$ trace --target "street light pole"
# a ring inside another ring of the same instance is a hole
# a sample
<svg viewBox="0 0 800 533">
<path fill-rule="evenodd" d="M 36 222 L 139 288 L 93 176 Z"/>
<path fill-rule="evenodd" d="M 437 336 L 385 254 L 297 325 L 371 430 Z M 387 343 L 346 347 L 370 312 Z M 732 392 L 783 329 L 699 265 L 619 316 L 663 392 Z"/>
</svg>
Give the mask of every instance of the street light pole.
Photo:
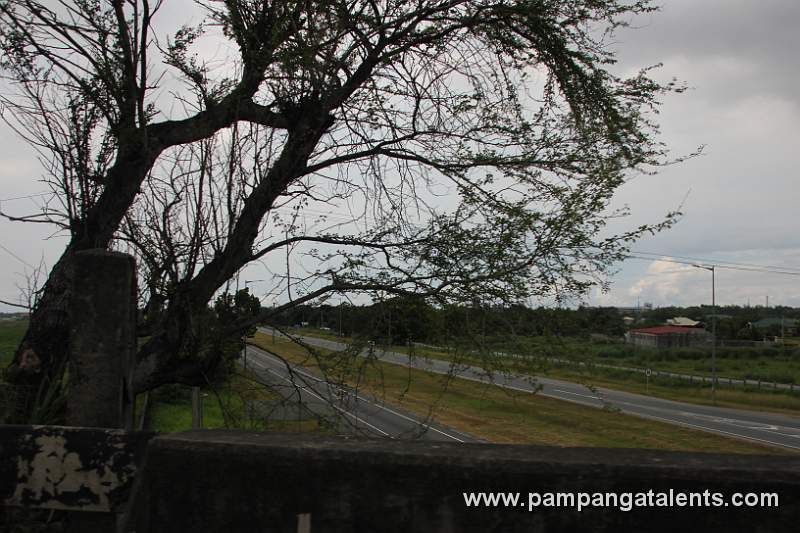
<svg viewBox="0 0 800 533">
<path fill-rule="evenodd" d="M 342 318 L 342 308 L 343 300 L 340 299 L 339 306 L 339 337 L 343 337 Z"/>
<path fill-rule="evenodd" d="M 711 356 L 712 376 L 712 402 L 716 405 L 716 366 L 715 362 L 716 346 L 716 317 L 715 294 L 715 265 L 708 266 L 697 264 L 693 264 L 692 266 L 710 271 L 712 274 L 712 352 Z"/>
<path fill-rule="evenodd" d="M 716 367 L 715 363 L 716 343 L 716 325 L 717 321 L 716 316 L 715 293 L 715 267 L 712 265 L 710 269 L 712 274 L 712 352 L 712 402 L 716 405 Z"/>
</svg>

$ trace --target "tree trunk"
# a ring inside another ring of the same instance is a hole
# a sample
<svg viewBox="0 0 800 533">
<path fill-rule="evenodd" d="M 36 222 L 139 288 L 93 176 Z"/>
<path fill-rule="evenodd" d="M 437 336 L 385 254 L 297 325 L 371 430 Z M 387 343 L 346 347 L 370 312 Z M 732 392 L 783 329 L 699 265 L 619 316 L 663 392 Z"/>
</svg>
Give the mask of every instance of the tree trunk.
<svg viewBox="0 0 800 533">
<path fill-rule="evenodd" d="M 217 289 L 251 259 L 252 245 L 257 236 L 260 222 L 276 200 L 297 177 L 303 174 L 309 157 L 323 134 L 333 123 L 333 116 L 313 105 L 297 118 L 281 155 L 264 180 L 247 200 L 226 245 L 225 250 L 201 269 L 194 278 L 183 283 L 170 298 L 167 310 L 154 325 L 152 338 L 139 350 L 133 382 L 134 393 L 143 392 L 165 383 L 199 384 L 198 380 L 212 371 L 219 358 L 216 354 L 198 354 L 193 325 L 196 312 L 205 307 Z M 60 417 L 44 419 L 41 414 L 52 411 L 67 361 L 67 347 L 70 324 L 66 306 L 69 297 L 68 266 L 74 253 L 91 248 L 107 248 L 147 174 L 164 146 L 158 139 L 135 138 L 133 133 L 127 137 L 129 149 L 121 150 L 107 177 L 105 190 L 75 233 L 68 247 L 52 271 L 29 325 L 29 329 L 8 370 L 8 379 L 19 392 L 13 415 L 7 421 L 17 423 L 36 423 L 59 421 Z"/>
<path fill-rule="evenodd" d="M 41 296 L 31 315 L 28 328 L 12 362 L 6 370 L 6 380 L 12 386 L 13 396 L 6 417 L 5 423 L 27 424 L 51 422 L 61 418 L 61 408 L 53 401 L 59 394 L 68 352 L 69 326 L 68 308 L 70 296 L 69 266 L 73 252 L 69 246 L 52 270 L 41 292 Z"/>
<path fill-rule="evenodd" d="M 5 371 L 5 379 L 11 386 L 13 396 L 5 416 L 5 423 L 23 423 L 28 424 L 61 422 L 63 418 L 63 379 L 68 357 L 70 322 L 69 312 L 71 264 L 75 253 L 90 249 L 106 249 L 128 208 L 132 204 L 144 178 L 150 170 L 160 150 L 132 132 L 127 135 L 128 145 L 134 148 L 119 151 L 116 161 L 106 176 L 106 187 L 97 202 L 73 229 L 73 235 L 62 255 L 51 271 L 29 320 L 29 325 L 10 365 Z"/>
</svg>

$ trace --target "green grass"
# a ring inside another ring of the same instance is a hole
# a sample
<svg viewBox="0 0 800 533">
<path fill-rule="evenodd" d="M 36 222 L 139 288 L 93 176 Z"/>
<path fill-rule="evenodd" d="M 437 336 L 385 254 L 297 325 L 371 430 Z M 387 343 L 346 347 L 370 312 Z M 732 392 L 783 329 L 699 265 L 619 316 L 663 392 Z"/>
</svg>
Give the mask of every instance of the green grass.
<svg viewBox="0 0 800 533">
<path fill-rule="evenodd" d="M 494 368 L 502 368 L 525 374 L 582 383 L 587 385 L 644 394 L 666 399 L 704 405 L 714 405 L 711 394 L 710 385 L 702 385 L 685 380 L 660 377 L 651 379 L 650 387 L 646 386 L 644 374 L 593 367 L 551 363 L 540 357 L 532 357 L 524 360 L 498 357 L 485 352 L 481 353 L 462 348 L 446 351 L 420 347 L 390 346 L 382 349 L 424 357 Z M 717 389 L 716 406 L 763 411 L 794 415 L 800 414 L 800 385 L 794 393 L 778 390 L 733 387 L 722 384 Z M 571 359 L 565 351 L 570 350 L 577 351 L 581 345 L 598 351 L 604 344 L 591 345 L 587 342 L 574 339 L 553 339 L 553 346 L 542 348 L 540 352 L 550 353 L 552 357 Z M 306 335 L 352 343 L 351 339 L 325 335 L 313 328 L 304 328 L 298 333 Z M 581 358 L 586 362 L 600 362 L 622 366 L 637 367 L 632 361 L 605 360 L 598 358 Z M 662 365 L 641 365 L 656 370 L 666 370 Z M 545 346 L 543 338 L 537 338 L 530 341 Z M 616 344 L 609 345 L 618 348 Z"/>
<path fill-rule="evenodd" d="M 277 399 L 277 395 L 265 386 L 257 382 L 251 373 L 243 373 L 239 370 L 225 383 L 215 389 L 207 387 L 202 390 L 204 428 L 231 428 L 285 431 L 312 431 L 317 429 L 318 423 L 311 419 L 297 422 L 275 421 L 266 422 L 261 419 L 248 416 L 245 410 L 245 402 L 255 400 L 269 401 Z M 146 429 L 164 432 L 170 432 L 191 429 L 191 405 L 190 388 L 171 386 L 154 392 L 151 396 L 147 419 Z M 27 320 L 0 321 L 0 370 L 4 368 L 11 362 L 14 353 L 27 328 Z M 144 395 L 138 395 L 137 400 L 137 413 L 141 413 Z"/>
<path fill-rule="evenodd" d="M 171 403 L 156 400 L 151 405 L 148 415 L 147 423 L 144 429 L 148 429 L 161 432 L 169 432 L 182 431 L 191 429 L 191 408 L 189 402 Z"/>
<path fill-rule="evenodd" d="M 251 401 L 276 401 L 281 397 L 264 385 L 258 382 L 252 373 L 238 369 L 226 382 L 216 387 L 201 387 L 201 398 L 203 406 L 203 429 L 226 428 L 271 431 L 305 432 L 322 430 L 317 420 L 284 421 L 274 420 L 265 420 L 261 417 L 253 416 L 247 411 L 246 404 Z M 162 432 L 171 432 L 189 430 L 192 426 L 191 392 L 189 387 L 171 385 L 160 388 L 151 394 L 151 402 L 147 417 L 146 429 Z"/>
<path fill-rule="evenodd" d="M 582 383 L 589 385 L 649 395 L 666 399 L 705 405 L 717 405 L 723 407 L 775 412 L 793 415 L 800 415 L 800 386 L 793 392 L 775 389 L 735 386 L 729 386 L 723 383 L 717 387 L 715 401 L 712 397 L 710 383 L 691 382 L 687 380 L 660 376 L 651 378 L 648 386 L 645 375 L 641 373 L 597 367 L 582 367 L 574 365 L 549 363 L 541 360 L 532 359 L 527 361 L 512 360 L 507 362 L 508 367 L 517 372 Z"/>
<path fill-rule="evenodd" d="M 509 339 L 489 339 L 486 343 L 487 349 L 527 355 L 551 357 L 621 366 L 643 368 L 702 376 L 712 375 L 710 349 L 691 348 L 657 349 L 627 345 L 621 342 L 607 341 L 594 341 L 586 339 L 551 337 L 518 337 Z M 800 383 L 800 350 L 791 346 L 779 346 L 765 345 L 758 347 L 717 347 L 716 359 L 717 375 L 739 379 L 758 380 L 783 383 Z"/>
<path fill-rule="evenodd" d="M 528 337 L 518 337 L 460 339 L 451 345 L 457 352 L 482 351 L 489 353 L 497 351 L 534 357 L 559 358 L 590 363 L 595 363 L 689 374 L 708 377 L 712 374 L 710 349 L 690 348 L 657 349 L 628 345 L 620 341 L 608 340 L 601 341 L 571 337 Z M 736 379 L 761 380 L 765 382 L 800 383 L 800 349 L 793 346 L 764 345 L 757 347 L 717 347 L 716 359 L 717 375 Z"/>
<path fill-rule="evenodd" d="M 709 452 L 782 454 L 790 451 L 684 428 L 608 410 L 592 408 L 528 393 L 516 392 L 491 385 L 453 378 L 336 352 L 318 350 L 312 357 L 302 347 L 285 340 L 278 340 L 274 345 L 270 336 L 257 333 L 252 342 L 295 363 L 344 381 L 365 392 L 384 398 L 389 402 L 423 417 L 431 415 L 442 424 L 493 442 L 564 446 L 627 447 Z"/>
<path fill-rule="evenodd" d="M 28 320 L 2 320 L 0 323 L 0 369 L 3 369 L 12 361 L 13 355 L 27 328 L 28 324 Z"/>
<path fill-rule="evenodd" d="M 327 331 L 311 327 L 305 327 L 288 330 L 290 331 L 287 332 L 299 335 L 305 335 L 340 342 L 351 342 L 354 340 L 350 337 L 343 337 L 332 331 Z"/>
<path fill-rule="evenodd" d="M 586 384 L 592 386 L 643 394 L 665 399 L 703 405 L 715 405 L 721 407 L 772 412 L 796 416 L 800 415 L 800 392 L 791 393 L 775 392 L 764 390 L 745 389 L 738 387 L 718 387 L 716 391 L 716 402 L 712 397 L 710 384 L 703 385 L 691 384 L 684 380 L 677 380 L 665 378 L 652 379 L 648 387 L 645 381 L 645 376 L 626 372 L 606 370 L 578 371 L 568 367 L 550 368 L 543 376 Z"/>
</svg>

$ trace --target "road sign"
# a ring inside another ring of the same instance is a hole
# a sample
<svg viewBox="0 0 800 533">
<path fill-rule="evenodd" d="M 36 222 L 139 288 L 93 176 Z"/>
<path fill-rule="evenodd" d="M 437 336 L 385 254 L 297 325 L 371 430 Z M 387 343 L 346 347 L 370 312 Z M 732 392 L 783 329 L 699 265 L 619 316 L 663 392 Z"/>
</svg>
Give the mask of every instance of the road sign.
<svg viewBox="0 0 800 533">
<path fill-rule="evenodd" d="M 650 368 L 647 368 L 646 371 L 646 376 L 649 377 L 651 376 L 652 372 Z"/>
</svg>

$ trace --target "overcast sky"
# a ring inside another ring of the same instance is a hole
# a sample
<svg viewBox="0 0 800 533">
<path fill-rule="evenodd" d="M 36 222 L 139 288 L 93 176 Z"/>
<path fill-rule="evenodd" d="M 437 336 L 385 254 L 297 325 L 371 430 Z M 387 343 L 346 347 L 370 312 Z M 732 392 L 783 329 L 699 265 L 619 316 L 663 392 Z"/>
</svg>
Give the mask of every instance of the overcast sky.
<svg viewBox="0 0 800 533">
<path fill-rule="evenodd" d="M 658 176 L 636 178 L 620 191 L 617 201 L 631 205 L 636 223 L 683 204 L 684 217 L 674 228 L 637 244 L 634 249 L 674 257 L 681 256 L 800 269 L 800 234 L 798 230 L 798 172 L 795 158 L 800 141 L 800 100 L 797 90 L 800 74 L 796 51 L 800 50 L 800 3 L 792 0 L 737 1 L 731 0 L 668 0 L 661 11 L 640 24 L 638 29 L 620 34 L 617 48 L 626 68 L 662 62 L 665 79 L 674 74 L 692 89 L 666 99 L 660 117 L 664 139 L 678 155 L 705 144 L 704 155 L 661 172 Z M 703 303 L 711 300 L 711 272 L 673 263 L 632 260 L 625 263 L 609 294 L 596 296 L 593 301 L 634 306 L 638 298 L 658 305 Z M 800 276 L 746 272 L 720 268 L 716 272 L 717 304 L 765 304 L 768 295 L 770 304 L 800 305 Z"/>
<path fill-rule="evenodd" d="M 652 260 L 630 260 L 620 265 L 608 294 L 592 293 L 590 303 L 606 305 L 636 305 L 637 301 L 663 305 L 688 305 L 711 302 L 711 273 L 688 265 L 656 260 L 658 256 L 680 260 L 684 257 L 704 259 L 706 263 L 729 262 L 764 265 L 800 272 L 800 254 L 798 173 L 795 162 L 800 145 L 800 68 L 795 57 L 800 49 L 800 3 L 796 0 L 667 0 L 661 12 L 636 20 L 637 28 L 619 33 L 614 48 L 619 52 L 620 72 L 632 72 L 642 66 L 664 63 L 656 77 L 665 81 L 676 76 L 692 89 L 666 98 L 659 117 L 664 140 L 677 156 L 705 146 L 703 156 L 665 169 L 656 176 L 636 176 L 620 190 L 614 205 L 630 205 L 633 214 L 624 224 L 655 222 L 681 205 L 684 216 L 674 228 L 634 245 L 634 250 L 654 254 Z M 42 259 L 51 266 L 63 249 L 64 237 L 50 237 L 51 230 L 40 225 L 12 223 L 0 220 L 0 299 L 18 301 L 18 285 L 24 285 L 24 274 Z M 768 295 L 770 305 L 800 305 L 800 276 L 717 268 L 716 279 L 717 304 L 764 305 Z M 34 209 L 41 198 L 12 199 L 47 190 L 37 179 L 42 174 L 34 154 L 4 125 L 0 125 L 0 197 L 3 209 L 17 214 Z M 0 304 L 0 311 L 12 310 Z"/>
</svg>

